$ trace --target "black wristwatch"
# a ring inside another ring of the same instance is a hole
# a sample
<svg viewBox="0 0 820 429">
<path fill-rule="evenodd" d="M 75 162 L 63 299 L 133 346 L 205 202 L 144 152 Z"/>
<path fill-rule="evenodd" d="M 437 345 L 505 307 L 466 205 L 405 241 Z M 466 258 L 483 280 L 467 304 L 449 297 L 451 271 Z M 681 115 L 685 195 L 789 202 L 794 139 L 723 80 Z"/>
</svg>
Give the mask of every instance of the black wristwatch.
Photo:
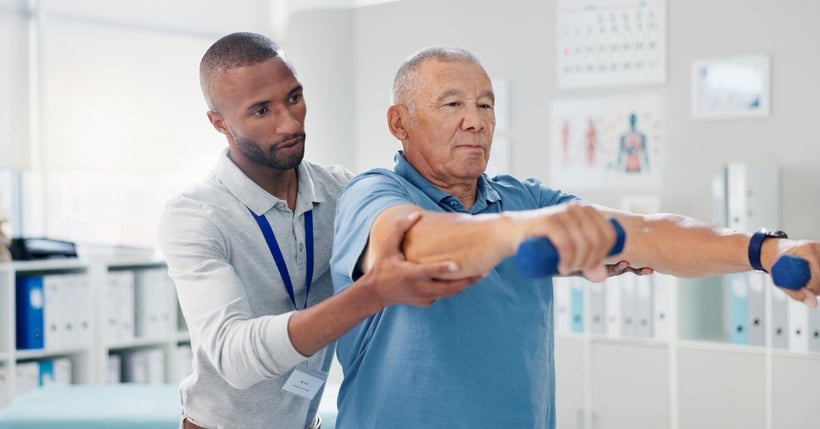
<svg viewBox="0 0 820 429">
<path fill-rule="evenodd" d="M 788 238 L 788 235 L 784 232 L 779 230 L 773 231 L 763 228 L 753 234 L 750 240 L 748 250 L 748 258 L 751 266 L 756 270 L 767 272 L 763 267 L 760 260 L 762 245 L 765 240 L 769 238 Z"/>
</svg>

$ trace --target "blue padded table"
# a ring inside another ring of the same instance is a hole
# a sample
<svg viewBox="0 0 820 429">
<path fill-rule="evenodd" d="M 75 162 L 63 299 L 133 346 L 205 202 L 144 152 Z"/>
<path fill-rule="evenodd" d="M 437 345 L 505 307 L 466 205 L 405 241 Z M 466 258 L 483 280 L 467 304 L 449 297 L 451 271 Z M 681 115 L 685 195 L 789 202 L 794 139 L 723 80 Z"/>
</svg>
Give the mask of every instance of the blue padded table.
<svg viewBox="0 0 820 429">
<path fill-rule="evenodd" d="M 179 427 L 181 408 L 177 384 L 150 385 L 126 384 L 70 385 L 51 385 L 18 397 L 10 406 L 0 412 L 0 429 L 175 429 Z"/>
</svg>

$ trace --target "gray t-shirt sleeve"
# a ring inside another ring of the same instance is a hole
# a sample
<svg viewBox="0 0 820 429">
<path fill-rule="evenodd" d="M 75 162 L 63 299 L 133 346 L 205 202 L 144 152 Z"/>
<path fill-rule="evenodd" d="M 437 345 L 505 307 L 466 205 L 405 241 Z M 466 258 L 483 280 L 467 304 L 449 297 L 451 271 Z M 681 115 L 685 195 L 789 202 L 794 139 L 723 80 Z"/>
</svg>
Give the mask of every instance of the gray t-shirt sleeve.
<svg viewBox="0 0 820 429">
<path fill-rule="evenodd" d="M 253 317 L 245 289 L 227 257 L 227 240 L 208 214 L 208 208 L 191 201 L 176 199 L 167 204 L 159 222 L 159 239 L 160 247 L 169 267 L 169 274 L 174 282 L 180 303 L 195 349 L 199 353 L 204 353 L 215 369 L 234 388 L 243 389 L 286 372 L 306 359 L 292 345 L 287 328 L 291 312 L 271 316 Z"/>
</svg>

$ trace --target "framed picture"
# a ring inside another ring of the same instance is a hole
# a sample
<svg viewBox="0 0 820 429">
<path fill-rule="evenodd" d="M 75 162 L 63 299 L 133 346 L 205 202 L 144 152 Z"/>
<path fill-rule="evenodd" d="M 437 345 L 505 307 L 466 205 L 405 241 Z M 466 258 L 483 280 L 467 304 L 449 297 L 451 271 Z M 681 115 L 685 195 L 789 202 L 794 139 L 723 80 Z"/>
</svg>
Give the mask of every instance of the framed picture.
<svg viewBox="0 0 820 429">
<path fill-rule="evenodd" d="M 550 112 L 550 140 L 549 162 L 551 174 L 551 186 L 572 191 L 583 190 L 660 190 L 664 159 L 664 134 L 663 101 L 660 95 L 651 93 L 601 98 L 578 98 L 553 100 Z"/>
<path fill-rule="evenodd" d="M 692 117 L 696 119 L 723 119 L 765 117 L 769 115 L 770 97 L 770 63 L 768 55 L 755 55 L 693 61 L 692 69 Z"/>
</svg>

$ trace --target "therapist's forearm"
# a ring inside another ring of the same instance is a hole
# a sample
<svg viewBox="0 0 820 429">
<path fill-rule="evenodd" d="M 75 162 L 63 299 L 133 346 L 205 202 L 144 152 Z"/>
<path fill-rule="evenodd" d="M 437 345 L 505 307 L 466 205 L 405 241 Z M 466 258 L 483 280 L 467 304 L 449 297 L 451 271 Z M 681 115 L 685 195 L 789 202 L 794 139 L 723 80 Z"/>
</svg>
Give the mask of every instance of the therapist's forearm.
<svg viewBox="0 0 820 429">
<path fill-rule="evenodd" d="M 310 356 L 331 343 L 370 315 L 380 311 L 383 307 L 376 295 L 370 292 L 371 287 L 369 278 L 365 275 L 350 287 L 318 304 L 292 314 L 289 322 L 288 331 L 292 344 L 297 351 L 306 356 Z"/>
</svg>

